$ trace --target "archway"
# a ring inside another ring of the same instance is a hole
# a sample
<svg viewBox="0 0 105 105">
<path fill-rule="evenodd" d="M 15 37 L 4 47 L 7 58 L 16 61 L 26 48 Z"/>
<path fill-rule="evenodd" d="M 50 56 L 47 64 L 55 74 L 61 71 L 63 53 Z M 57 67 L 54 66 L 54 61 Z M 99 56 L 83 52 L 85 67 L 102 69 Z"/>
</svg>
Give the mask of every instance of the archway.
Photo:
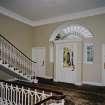
<svg viewBox="0 0 105 105">
<path fill-rule="evenodd" d="M 86 38 L 92 38 L 93 36 L 93 34 L 86 28 L 80 25 L 74 25 L 66 24 L 64 25 L 63 25 L 59 27 L 55 30 L 51 36 L 49 42 L 50 40 L 50 45 L 51 45 L 50 49 L 51 49 L 50 57 L 50 61 L 54 63 L 54 80 L 57 81 L 70 83 L 74 83 L 78 85 L 82 83 L 82 64 L 83 60 L 82 57 L 83 59 L 82 50 L 83 52 L 82 48 L 82 44 L 83 46 L 82 40 Z M 64 59 L 65 54 L 65 50 L 67 54 L 65 55 L 69 54 L 69 63 L 67 64 L 67 60 L 65 61 L 66 58 L 68 59 L 68 57 L 65 58 Z M 66 64 L 63 63 L 65 63 L 66 61 Z"/>
</svg>

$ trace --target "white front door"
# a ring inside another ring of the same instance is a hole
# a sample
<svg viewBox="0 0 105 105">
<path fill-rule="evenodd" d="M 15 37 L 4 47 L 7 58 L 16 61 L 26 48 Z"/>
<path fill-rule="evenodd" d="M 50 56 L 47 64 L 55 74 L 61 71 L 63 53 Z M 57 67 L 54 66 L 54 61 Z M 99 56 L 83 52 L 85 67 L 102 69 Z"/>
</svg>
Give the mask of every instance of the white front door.
<svg viewBox="0 0 105 105">
<path fill-rule="evenodd" d="M 55 63 L 55 72 L 54 77 L 55 81 L 70 83 L 76 83 L 76 79 L 77 63 L 77 48 L 78 50 L 77 45 L 76 43 L 56 43 L 55 46 L 55 51 L 56 49 L 55 54 L 56 52 L 55 56 L 56 54 L 55 60 L 56 58 Z"/>
<path fill-rule="evenodd" d="M 35 75 L 38 77 L 45 77 L 45 48 L 43 47 L 36 47 L 32 48 L 32 60 L 36 62 L 37 62 L 34 70 L 35 70 Z"/>
</svg>

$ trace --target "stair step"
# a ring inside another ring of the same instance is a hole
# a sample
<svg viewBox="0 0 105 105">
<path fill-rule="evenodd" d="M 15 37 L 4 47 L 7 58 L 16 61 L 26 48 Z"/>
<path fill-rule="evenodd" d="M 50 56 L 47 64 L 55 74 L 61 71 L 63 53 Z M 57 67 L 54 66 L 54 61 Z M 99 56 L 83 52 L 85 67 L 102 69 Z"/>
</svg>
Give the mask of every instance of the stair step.
<svg viewBox="0 0 105 105">
<path fill-rule="evenodd" d="M 23 73 L 23 75 L 26 75 L 26 73 Z"/>
<path fill-rule="evenodd" d="M 0 60 L 0 65 L 4 66 L 5 67 L 11 71 L 16 73 L 18 75 L 22 76 L 23 78 L 28 80 L 32 82 L 33 80 L 29 74 L 27 77 L 27 73 L 23 73 L 22 70 L 18 70 L 20 69 L 14 67 L 13 65 L 7 64 L 7 62 L 5 62 L 2 60 Z"/>
<path fill-rule="evenodd" d="M 21 69 L 18 73 L 22 73 Z"/>
<path fill-rule="evenodd" d="M 18 68 L 14 68 L 14 70 L 18 70 Z"/>
<path fill-rule="evenodd" d="M 14 67 L 9 67 L 9 70 L 10 68 L 13 72 L 14 71 Z"/>
<path fill-rule="evenodd" d="M 6 67 L 9 68 L 9 64 L 2 64 Z"/>
<path fill-rule="evenodd" d="M 13 65 L 9 65 L 9 67 L 13 67 Z"/>
</svg>

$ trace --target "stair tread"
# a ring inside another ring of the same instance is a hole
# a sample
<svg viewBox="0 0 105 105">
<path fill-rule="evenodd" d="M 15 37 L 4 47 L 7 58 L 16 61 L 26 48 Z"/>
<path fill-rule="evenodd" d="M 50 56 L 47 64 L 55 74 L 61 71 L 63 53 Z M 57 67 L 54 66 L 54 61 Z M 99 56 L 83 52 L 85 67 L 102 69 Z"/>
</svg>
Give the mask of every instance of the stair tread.
<svg viewBox="0 0 105 105">
<path fill-rule="evenodd" d="M 21 69 L 20 71 L 17 67 L 16 69 L 13 65 L 8 64 L 8 63 L 3 61 L 3 60 L 0 59 L 0 65 L 4 66 L 5 67 L 9 70 L 17 74 L 18 75 L 19 75 L 25 79 L 30 80 L 28 81 L 32 81 L 32 79 L 31 75 L 27 75 L 27 73 L 23 73 Z"/>
</svg>

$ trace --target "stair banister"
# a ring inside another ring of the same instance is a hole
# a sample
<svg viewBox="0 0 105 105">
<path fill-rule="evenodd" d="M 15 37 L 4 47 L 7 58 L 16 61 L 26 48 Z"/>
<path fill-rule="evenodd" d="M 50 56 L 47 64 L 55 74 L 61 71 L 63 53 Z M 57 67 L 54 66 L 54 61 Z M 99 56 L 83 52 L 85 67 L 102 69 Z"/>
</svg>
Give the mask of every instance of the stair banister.
<svg viewBox="0 0 105 105">
<path fill-rule="evenodd" d="M 0 37 L 1 37 L 5 40 L 16 49 L 21 53 L 28 59 L 32 62 L 37 63 L 35 62 L 30 58 L 21 51 L 8 40 L 2 35 L 0 33 Z"/>
<path fill-rule="evenodd" d="M 21 51 L 16 47 L 9 41 L 3 36 L 0 34 L 0 60 L 4 61 L 3 62 L 3 64 L 8 64 L 10 68 L 11 67 L 12 68 L 13 66 L 13 68 L 16 72 L 18 71 L 17 75 L 18 74 L 22 76 L 26 79 L 31 80 L 32 75 L 35 75 L 34 71 L 35 72 L 34 68 L 35 69 L 36 62 L 33 61 L 28 57 Z"/>
</svg>

